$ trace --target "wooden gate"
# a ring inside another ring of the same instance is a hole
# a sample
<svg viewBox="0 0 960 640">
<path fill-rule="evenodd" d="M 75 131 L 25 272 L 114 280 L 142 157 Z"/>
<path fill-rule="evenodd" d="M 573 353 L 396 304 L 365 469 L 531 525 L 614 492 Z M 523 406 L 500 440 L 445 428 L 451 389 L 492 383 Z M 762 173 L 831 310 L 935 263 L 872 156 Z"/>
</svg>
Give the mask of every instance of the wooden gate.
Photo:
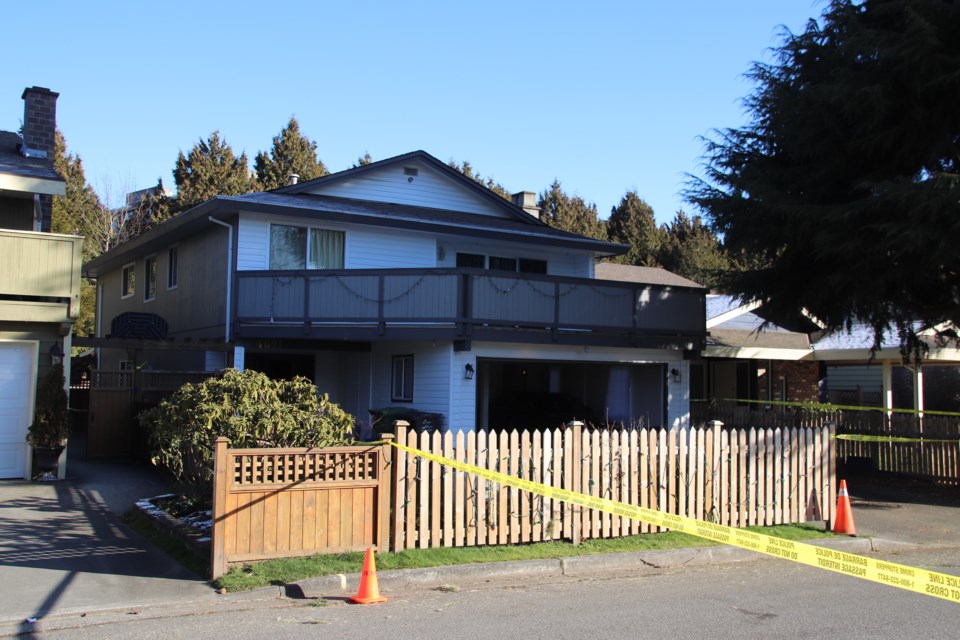
<svg viewBox="0 0 960 640">
<path fill-rule="evenodd" d="M 86 457 L 91 458 L 120 458 L 127 457 L 131 454 L 134 440 L 133 436 L 134 424 L 134 390 L 114 387 L 92 387 L 90 393 L 87 434 Z"/>
<path fill-rule="evenodd" d="M 385 551 L 389 540 L 391 475 L 389 469 L 390 445 L 364 445 L 315 449 L 292 448 L 270 449 L 228 449 L 228 439 L 220 437 L 216 443 L 214 485 L 212 551 L 212 577 L 217 578 L 225 572 L 229 563 L 272 558 L 365 549 L 369 546 Z"/>
</svg>

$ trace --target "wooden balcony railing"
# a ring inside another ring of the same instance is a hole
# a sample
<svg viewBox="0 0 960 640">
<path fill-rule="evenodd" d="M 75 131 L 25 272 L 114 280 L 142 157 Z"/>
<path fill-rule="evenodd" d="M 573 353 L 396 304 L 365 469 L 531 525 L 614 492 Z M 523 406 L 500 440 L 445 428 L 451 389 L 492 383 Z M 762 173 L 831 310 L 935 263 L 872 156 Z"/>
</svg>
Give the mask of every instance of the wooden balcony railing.
<svg viewBox="0 0 960 640">
<path fill-rule="evenodd" d="M 592 337 L 611 345 L 620 341 L 670 343 L 696 349 L 705 334 L 705 297 L 702 289 L 585 279 L 462 269 L 399 269 L 391 270 L 287 271 L 250 271 L 237 273 L 235 323 L 237 336 L 307 335 L 339 339 L 365 331 L 371 335 L 415 334 L 428 329 L 434 337 L 445 334 L 454 338 L 492 338 L 508 340 L 540 334 L 554 341 L 579 341 L 589 345 Z"/>
<path fill-rule="evenodd" d="M 57 234 L 4 230 L 0 230 L 0 298 L 13 304 L 28 305 L 35 309 L 43 305 L 60 307 L 59 316 L 71 320 L 76 318 L 79 311 L 82 238 Z M 57 321 L 58 315 L 51 316 L 40 309 L 32 311 L 33 319 Z M 32 317 L 11 316 L 7 317 L 0 315 L 0 320 L 28 320 Z"/>
</svg>

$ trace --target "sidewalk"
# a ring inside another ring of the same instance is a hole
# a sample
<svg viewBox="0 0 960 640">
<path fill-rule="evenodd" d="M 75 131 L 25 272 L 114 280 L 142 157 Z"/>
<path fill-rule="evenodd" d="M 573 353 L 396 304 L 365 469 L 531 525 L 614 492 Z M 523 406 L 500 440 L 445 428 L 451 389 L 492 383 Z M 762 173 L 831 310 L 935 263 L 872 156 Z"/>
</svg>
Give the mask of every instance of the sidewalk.
<svg viewBox="0 0 960 640">
<path fill-rule="evenodd" d="M 257 600 L 347 595 L 356 590 L 359 576 L 331 576 L 240 594 L 217 595 L 206 581 L 184 569 L 118 520 L 137 499 L 157 495 L 166 489 L 165 479 L 147 466 L 125 463 L 80 461 L 72 461 L 67 481 L 54 483 L 0 482 L 0 636 L 14 628 L 31 629 L 25 619 L 112 610 L 126 612 L 162 604 L 193 607 L 255 606 Z M 902 481 L 888 483 L 851 477 L 848 482 L 859 537 L 830 540 L 824 545 L 859 554 L 900 546 L 960 546 L 960 493 L 957 489 L 941 490 Z M 443 567 L 429 569 L 379 572 L 380 587 L 388 590 L 520 577 L 588 575 L 613 571 L 643 573 L 674 567 L 758 560 L 764 556 L 732 547 L 704 547 L 678 550 Z"/>
</svg>

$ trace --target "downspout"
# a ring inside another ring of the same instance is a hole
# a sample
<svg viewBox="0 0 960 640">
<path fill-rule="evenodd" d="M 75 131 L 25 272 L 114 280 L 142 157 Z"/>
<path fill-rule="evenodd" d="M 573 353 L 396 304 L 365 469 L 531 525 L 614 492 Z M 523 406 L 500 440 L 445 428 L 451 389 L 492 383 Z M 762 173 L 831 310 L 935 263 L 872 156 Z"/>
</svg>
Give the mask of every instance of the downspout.
<svg viewBox="0 0 960 640">
<path fill-rule="evenodd" d="M 227 228 L 229 232 L 228 241 L 228 253 L 226 275 L 226 296 L 225 319 L 225 343 L 229 344 L 231 339 L 231 322 L 232 298 L 232 286 L 233 276 L 232 272 L 233 262 L 233 237 L 234 229 L 232 225 L 226 223 L 209 216 L 208 220 L 213 223 Z"/>
</svg>

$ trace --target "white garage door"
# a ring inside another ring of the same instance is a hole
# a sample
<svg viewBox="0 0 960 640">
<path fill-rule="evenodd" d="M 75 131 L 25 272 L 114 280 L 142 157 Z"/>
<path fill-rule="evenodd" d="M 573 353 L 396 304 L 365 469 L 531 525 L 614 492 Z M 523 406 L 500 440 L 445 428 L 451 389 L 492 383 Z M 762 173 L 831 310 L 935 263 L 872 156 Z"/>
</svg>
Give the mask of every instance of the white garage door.
<svg viewBox="0 0 960 640">
<path fill-rule="evenodd" d="M 31 393 L 35 376 L 34 365 L 36 351 L 32 344 L 24 343 L 8 343 L 0 342 L 0 478 L 20 478 L 24 476 L 26 451 L 25 440 L 30 417 Z"/>
</svg>

